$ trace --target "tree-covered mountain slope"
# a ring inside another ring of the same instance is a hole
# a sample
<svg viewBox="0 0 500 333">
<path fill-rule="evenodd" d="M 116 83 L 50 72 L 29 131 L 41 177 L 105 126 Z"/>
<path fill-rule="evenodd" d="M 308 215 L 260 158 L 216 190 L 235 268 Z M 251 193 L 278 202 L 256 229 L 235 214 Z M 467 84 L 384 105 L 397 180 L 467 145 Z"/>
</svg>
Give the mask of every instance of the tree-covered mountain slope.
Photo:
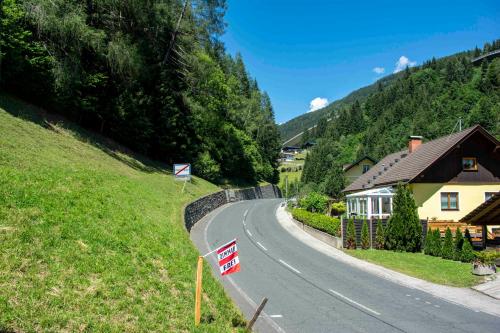
<svg viewBox="0 0 500 333">
<path fill-rule="evenodd" d="M 285 142 L 302 132 L 317 125 L 321 119 L 330 119 L 335 112 L 350 105 L 356 101 L 361 102 L 365 101 L 369 95 L 383 88 L 382 87 L 390 85 L 398 76 L 398 74 L 392 74 L 382 78 L 373 84 L 361 88 L 352 92 L 343 98 L 335 101 L 331 103 L 327 106 L 317 111 L 305 113 L 278 126 L 282 142 Z M 289 143 L 292 144 L 308 140 L 299 139 Z M 313 139 L 317 135 L 311 133 Z"/>
<path fill-rule="evenodd" d="M 407 144 L 409 135 L 421 135 L 426 140 L 431 140 L 457 131 L 460 123 L 463 128 L 479 124 L 495 136 L 500 138 L 500 57 L 491 58 L 480 63 L 471 63 L 472 58 L 495 49 L 500 49 L 500 40 L 485 44 L 482 52 L 478 49 L 461 53 L 440 59 L 433 59 L 416 68 L 408 68 L 393 82 L 379 91 L 374 92 L 362 103 L 356 102 L 349 107 L 340 110 L 325 128 L 318 140 L 318 144 L 307 157 L 302 176 L 303 183 L 322 184 L 325 191 L 342 187 L 324 183 L 329 179 L 333 182 L 339 178 L 333 175 L 341 172 L 341 165 L 364 155 L 379 159 L 390 153 L 403 149 Z"/>
<path fill-rule="evenodd" d="M 236 178 L 248 183 L 263 181 L 278 182 L 277 161 L 280 146 L 278 129 L 274 121 L 274 114 L 269 96 L 258 88 L 257 81 L 248 74 L 241 56 L 230 56 L 219 39 L 225 28 L 224 16 L 227 8 L 226 0 L 147 0 L 125 1 L 5 0 L 0 2 L 0 88 L 37 105 L 65 115 L 83 127 L 92 129 L 154 159 L 169 163 L 192 162 L 194 172 L 203 178 L 218 182 Z"/>
</svg>

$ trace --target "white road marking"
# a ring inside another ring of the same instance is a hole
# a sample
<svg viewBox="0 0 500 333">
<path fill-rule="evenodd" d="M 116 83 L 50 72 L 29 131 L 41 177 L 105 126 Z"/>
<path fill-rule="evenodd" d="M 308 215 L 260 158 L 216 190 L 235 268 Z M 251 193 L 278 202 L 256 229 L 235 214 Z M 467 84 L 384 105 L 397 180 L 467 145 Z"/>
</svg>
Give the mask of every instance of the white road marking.
<svg viewBox="0 0 500 333">
<path fill-rule="evenodd" d="M 329 289 L 329 291 L 342 298 L 372 313 L 380 316 L 380 313 L 361 304 L 343 295 L 342 294 L 331 289 Z"/>
<path fill-rule="evenodd" d="M 437 305 L 434 305 L 434 307 L 439 308 L 441 306 Z"/>
<path fill-rule="evenodd" d="M 248 213 L 248 208 L 244 213 L 244 217 L 245 219 Z"/>
<path fill-rule="evenodd" d="M 410 294 L 406 294 L 407 297 L 411 297 L 411 295 Z"/>
<path fill-rule="evenodd" d="M 426 304 L 430 305 L 431 303 L 432 302 L 425 301 Z"/>
<path fill-rule="evenodd" d="M 267 249 L 259 242 L 256 243 L 264 250 L 267 251 Z"/>
<path fill-rule="evenodd" d="M 248 235 L 252 237 L 253 236 L 251 232 L 247 229 L 246 230 L 248 234 Z"/>
<path fill-rule="evenodd" d="M 243 225 L 246 226 L 246 223 L 244 219 L 243 221 Z"/>
<path fill-rule="evenodd" d="M 289 268 L 299 274 L 301 274 L 301 272 L 285 262 L 283 260 L 279 259 L 279 260 L 281 263 Z"/>
<path fill-rule="evenodd" d="M 414 299 L 417 300 L 417 301 L 421 299 L 417 297 Z"/>
<path fill-rule="evenodd" d="M 274 318 L 282 318 L 283 316 L 279 314 L 275 314 L 277 315 L 269 315 L 269 317 Z"/>
</svg>

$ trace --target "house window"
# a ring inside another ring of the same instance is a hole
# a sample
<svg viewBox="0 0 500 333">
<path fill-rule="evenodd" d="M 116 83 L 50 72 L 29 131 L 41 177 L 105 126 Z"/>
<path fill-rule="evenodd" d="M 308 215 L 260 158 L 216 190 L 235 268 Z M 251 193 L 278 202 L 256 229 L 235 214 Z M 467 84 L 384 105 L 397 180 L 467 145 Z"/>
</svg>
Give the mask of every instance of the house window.
<svg viewBox="0 0 500 333">
<path fill-rule="evenodd" d="M 497 192 L 485 192 L 485 201 L 487 201 L 492 197 L 497 194 L 495 193 Z"/>
<path fill-rule="evenodd" d="M 391 214 L 391 198 L 389 197 L 383 197 L 382 200 L 382 214 Z"/>
<path fill-rule="evenodd" d="M 363 174 L 367 172 L 370 168 L 370 165 L 364 165 L 362 166 L 363 170 L 363 172 L 362 170 Z"/>
<path fill-rule="evenodd" d="M 458 210 L 458 193 L 456 192 L 442 192 L 441 195 L 441 209 L 444 210 Z"/>
<path fill-rule="evenodd" d="M 462 158 L 462 162 L 463 170 L 466 171 L 476 171 L 478 170 L 477 161 L 475 157 L 464 157 Z"/>
</svg>

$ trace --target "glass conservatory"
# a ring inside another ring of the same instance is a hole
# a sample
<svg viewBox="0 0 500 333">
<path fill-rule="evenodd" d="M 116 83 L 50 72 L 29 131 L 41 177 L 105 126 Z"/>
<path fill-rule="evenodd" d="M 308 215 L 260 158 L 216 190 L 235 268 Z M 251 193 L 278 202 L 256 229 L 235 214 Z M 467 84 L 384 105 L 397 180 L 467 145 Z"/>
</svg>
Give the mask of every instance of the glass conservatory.
<svg viewBox="0 0 500 333">
<path fill-rule="evenodd" d="M 368 219 L 373 218 L 386 218 L 392 214 L 392 200 L 394 193 L 393 187 L 385 187 L 383 188 L 378 188 L 350 194 L 346 196 L 347 204 L 347 212 L 348 216 L 354 216 L 365 217 Z"/>
</svg>

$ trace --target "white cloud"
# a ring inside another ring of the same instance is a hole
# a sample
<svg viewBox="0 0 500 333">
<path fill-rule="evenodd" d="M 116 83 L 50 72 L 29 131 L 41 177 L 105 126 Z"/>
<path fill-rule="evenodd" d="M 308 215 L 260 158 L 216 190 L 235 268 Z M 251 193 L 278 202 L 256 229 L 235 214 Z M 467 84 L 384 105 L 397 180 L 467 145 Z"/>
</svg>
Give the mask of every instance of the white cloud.
<svg viewBox="0 0 500 333">
<path fill-rule="evenodd" d="M 385 68 L 383 67 L 374 67 L 373 69 L 373 73 L 374 72 L 379 75 L 385 73 Z"/>
<path fill-rule="evenodd" d="M 416 61 L 411 61 L 405 56 L 401 56 L 397 62 L 396 61 L 396 66 L 393 73 L 397 73 L 403 70 L 407 67 L 413 67 L 416 65 Z"/>
<path fill-rule="evenodd" d="M 316 97 L 318 98 L 314 98 L 310 103 L 309 110 L 308 112 L 312 112 L 320 109 L 324 107 L 328 104 L 328 99 L 326 98 Z"/>
</svg>

